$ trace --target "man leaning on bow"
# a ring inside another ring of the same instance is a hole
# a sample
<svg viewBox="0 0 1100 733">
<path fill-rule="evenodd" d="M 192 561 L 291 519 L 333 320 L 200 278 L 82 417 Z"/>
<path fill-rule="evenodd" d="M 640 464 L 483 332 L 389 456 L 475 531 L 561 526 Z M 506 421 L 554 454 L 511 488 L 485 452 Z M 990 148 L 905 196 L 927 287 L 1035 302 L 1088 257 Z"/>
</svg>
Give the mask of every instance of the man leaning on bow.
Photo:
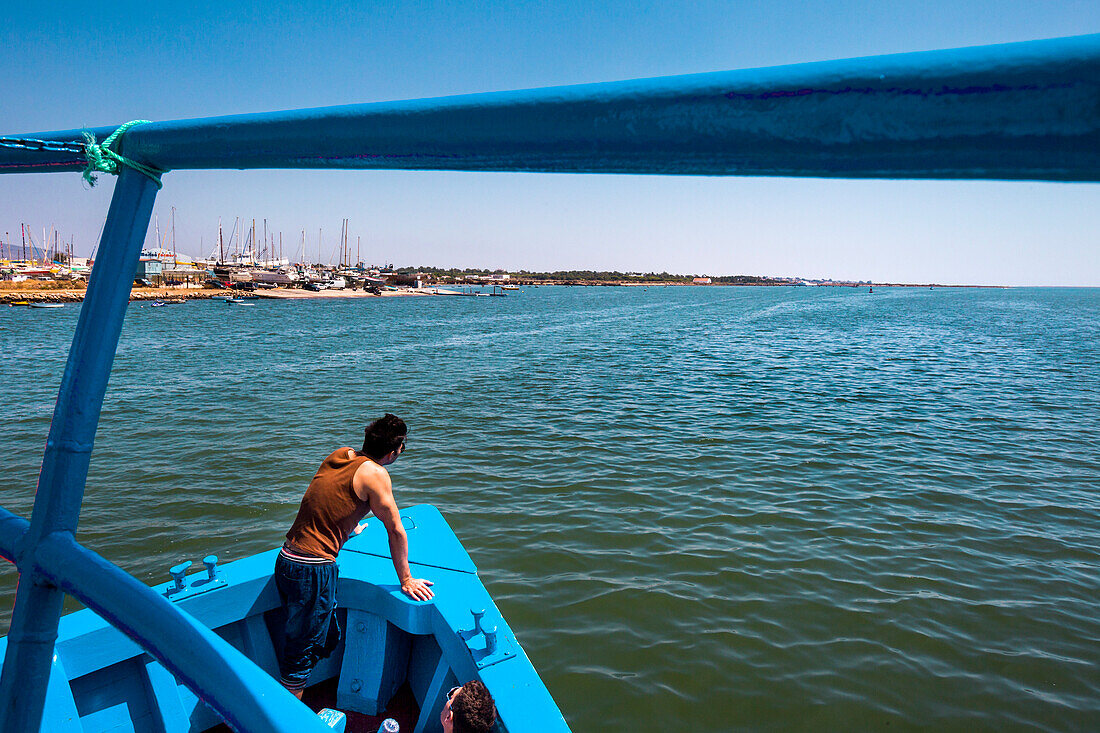
<svg viewBox="0 0 1100 733">
<path fill-rule="evenodd" d="M 280 682 L 299 699 L 317 662 L 333 651 L 341 636 L 334 613 L 338 575 L 335 557 L 349 537 L 360 533 L 365 526 L 359 522 L 371 511 L 386 527 L 392 560 L 404 593 L 414 600 L 425 601 L 433 597 L 430 581 L 413 578 L 408 561 L 408 542 L 393 495 L 390 477 L 385 467 L 393 463 L 404 451 L 407 441 L 407 426 L 400 418 L 388 413 L 366 427 L 362 451 L 341 447 L 327 457 L 318 469 L 303 498 L 296 519 L 276 560 L 274 575 L 281 602 L 287 614 L 285 644 L 280 663 Z"/>
</svg>

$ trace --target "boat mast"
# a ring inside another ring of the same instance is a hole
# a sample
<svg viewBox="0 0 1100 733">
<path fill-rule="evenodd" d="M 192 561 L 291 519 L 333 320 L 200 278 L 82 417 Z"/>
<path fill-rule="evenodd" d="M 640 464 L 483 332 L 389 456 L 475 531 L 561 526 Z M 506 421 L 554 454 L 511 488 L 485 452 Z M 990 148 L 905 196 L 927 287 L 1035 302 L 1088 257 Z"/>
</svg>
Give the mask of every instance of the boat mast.
<svg viewBox="0 0 1100 733">
<path fill-rule="evenodd" d="M 218 222 L 218 238 L 219 256 L 218 263 L 221 264 L 224 262 L 224 245 L 222 229 L 222 221 L 220 216 Z"/>
<path fill-rule="evenodd" d="M 342 270 L 345 266 L 347 246 L 347 241 L 348 219 L 344 218 L 342 224 L 342 234 L 341 245 L 340 264 L 339 266 Z"/>
</svg>

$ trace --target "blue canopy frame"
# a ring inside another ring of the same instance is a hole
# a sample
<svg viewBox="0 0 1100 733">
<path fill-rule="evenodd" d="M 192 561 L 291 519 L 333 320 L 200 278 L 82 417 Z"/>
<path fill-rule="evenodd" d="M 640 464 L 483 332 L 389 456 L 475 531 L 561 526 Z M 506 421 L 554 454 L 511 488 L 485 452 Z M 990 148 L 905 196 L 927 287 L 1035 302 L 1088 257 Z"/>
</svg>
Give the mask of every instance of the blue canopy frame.
<svg viewBox="0 0 1100 733">
<path fill-rule="evenodd" d="M 128 131 L 119 141 L 120 153 L 156 169 L 334 168 L 898 178 L 1100 181 L 1100 38 L 1099 34 L 1062 39 L 602 84 L 143 124 Z M 244 656 L 140 582 L 74 541 L 95 433 L 137 263 L 159 184 L 139 171 L 121 168 L 55 407 L 30 523 L 0 508 L 0 556 L 17 565 L 21 575 L 0 685 L 0 733 L 24 733 L 40 725 L 64 593 L 68 592 L 118 626 L 217 711 L 235 730 L 320 731 L 324 725 Z M 16 136 L 70 145 L 27 147 L 0 145 L 0 173 L 80 171 L 86 167 L 79 130 Z M 116 128 L 91 130 L 100 141 Z"/>
</svg>

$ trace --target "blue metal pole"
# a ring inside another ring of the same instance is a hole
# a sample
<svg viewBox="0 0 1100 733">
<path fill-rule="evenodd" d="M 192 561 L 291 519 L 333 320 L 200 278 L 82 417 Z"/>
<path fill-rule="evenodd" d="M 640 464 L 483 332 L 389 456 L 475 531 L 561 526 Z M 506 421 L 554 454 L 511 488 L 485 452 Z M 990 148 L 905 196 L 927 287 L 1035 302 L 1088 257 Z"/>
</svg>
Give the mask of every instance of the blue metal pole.
<svg viewBox="0 0 1100 733">
<path fill-rule="evenodd" d="M 1090 36 L 609 83 L 153 123 L 136 126 L 126 134 L 127 148 L 136 159 L 161 169 L 333 168 L 876 178 L 994 179 L 1100 181 L 1100 33 Z M 77 170 L 84 165 L 79 153 L 0 146 L 0 173 Z M 79 129 L 30 136 L 55 142 L 80 140 Z M 100 128 L 93 131 L 101 141 L 114 128 Z"/>
<path fill-rule="evenodd" d="M 36 567 L 35 554 L 38 544 L 54 532 L 75 535 L 94 438 L 135 272 L 158 188 L 155 182 L 138 172 L 125 168 L 119 174 L 100 245 L 64 373 L 47 442 L 30 526 L 15 554 L 21 573 L 0 685 L 0 733 L 25 733 L 39 729 L 64 593 Z"/>
<path fill-rule="evenodd" d="M 0 507 L 0 557 L 10 562 L 15 562 L 17 549 L 29 528 L 29 523 L 24 519 Z"/>
<path fill-rule="evenodd" d="M 275 679 L 214 632 L 200 624 L 176 605 L 95 553 L 80 545 L 68 534 L 54 533 L 38 545 L 37 561 L 43 573 L 141 646 L 237 731 L 262 731 L 266 733 L 319 733 L 328 729 L 312 711 L 289 694 Z"/>
</svg>

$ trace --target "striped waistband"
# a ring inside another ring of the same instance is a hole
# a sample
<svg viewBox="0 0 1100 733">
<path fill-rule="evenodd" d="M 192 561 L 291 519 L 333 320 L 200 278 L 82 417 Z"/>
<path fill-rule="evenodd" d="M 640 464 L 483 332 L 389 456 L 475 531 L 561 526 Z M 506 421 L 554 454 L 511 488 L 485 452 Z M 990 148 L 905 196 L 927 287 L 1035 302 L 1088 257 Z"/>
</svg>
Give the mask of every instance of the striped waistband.
<svg viewBox="0 0 1100 733">
<path fill-rule="evenodd" d="M 304 564 L 313 564 L 318 565 L 329 564 L 333 564 L 334 561 L 326 558 L 308 554 L 295 550 L 284 544 L 280 551 L 281 556 L 291 561 Z"/>
</svg>

